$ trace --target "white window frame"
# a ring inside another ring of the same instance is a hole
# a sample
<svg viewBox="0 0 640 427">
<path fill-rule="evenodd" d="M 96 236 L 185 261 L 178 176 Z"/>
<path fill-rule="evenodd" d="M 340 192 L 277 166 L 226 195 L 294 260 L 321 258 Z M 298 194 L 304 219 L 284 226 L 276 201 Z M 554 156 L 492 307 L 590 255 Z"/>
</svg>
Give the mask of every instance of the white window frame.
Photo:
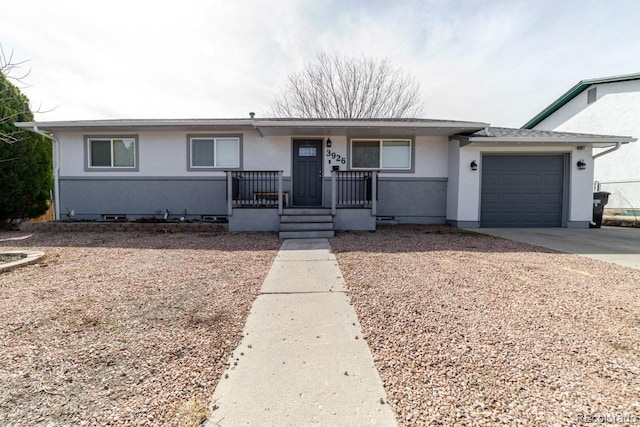
<svg viewBox="0 0 640 427">
<path fill-rule="evenodd" d="M 241 153 L 242 137 L 239 135 L 188 135 L 187 139 L 188 157 L 187 168 L 191 171 L 214 170 L 237 170 L 241 168 Z M 217 151 L 217 144 L 219 139 L 235 139 L 237 142 L 237 148 L 236 152 L 237 156 L 237 162 L 235 166 L 221 166 L 217 164 L 218 160 Z M 193 142 L 198 140 L 213 140 L 214 144 L 213 151 L 213 165 L 197 166 L 193 164 Z"/>
<path fill-rule="evenodd" d="M 109 135 L 107 136 L 95 135 L 85 136 L 85 171 L 138 171 L 139 141 L 137 135 Z M 132 140 L 134 145 L 134 149 L 133 166 L 118 166 L 114 165 L 115 160 L 114 151 L 114 140 Z M 92 141 L 110 141 L 110 166 L 92 166 Z"/>
<path fill-rule="evenodd" d="M 413 140 L 409 138 L 351 138 L 349 146 L 349 165 L 351 170 L 369 170 L 390 171 L 411 172 L 413 168 Z M 408 142 L 409 146 L 409 166 L 405 168 L 383 168 L 383 147 L 385 141 L 397 141 Z M 379 168 L 369 168 L 353 167 L 353 150 L 354 142 L 358 142 L 361 141 L 377 141 L 379 144 Z"/>
</svg>

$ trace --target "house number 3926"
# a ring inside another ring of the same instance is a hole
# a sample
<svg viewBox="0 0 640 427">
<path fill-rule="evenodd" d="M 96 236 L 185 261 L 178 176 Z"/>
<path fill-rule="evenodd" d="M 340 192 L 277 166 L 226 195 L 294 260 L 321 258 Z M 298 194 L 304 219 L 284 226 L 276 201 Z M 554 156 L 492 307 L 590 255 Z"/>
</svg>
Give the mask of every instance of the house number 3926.
<svg viewBox="0 0 640 427">
<path fill-rule="evenodd" d="M 327 149 L 326 152 L 326 156 L 339 162 L 343 164 L 346 164 L 346 160 L 345 157 L 340 155 L 336 153 L 331 150 Z"/>
</svg>

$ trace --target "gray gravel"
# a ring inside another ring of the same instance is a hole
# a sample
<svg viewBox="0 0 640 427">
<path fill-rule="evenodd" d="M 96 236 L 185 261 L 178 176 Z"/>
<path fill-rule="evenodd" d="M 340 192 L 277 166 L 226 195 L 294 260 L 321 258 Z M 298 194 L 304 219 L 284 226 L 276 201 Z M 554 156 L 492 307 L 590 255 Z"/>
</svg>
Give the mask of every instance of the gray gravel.
<svg viewBox="0 0 640 427">
<path fill-rule="evenodd" d="M 348 285 L 350 294 L 382 377 L 392 406 L 402 425 L 584 425 L 600 416 L 618 417 L 619 424 L 640 419 L 640 271 L 572 255 L 558 253 L 514 242 L 464 232 L 444 226 L 396 226 L 379 229 L 376 233 L 340 233 L 331 242 Z"/>
<path fill-rule="evenodd" d="M 85 233 L 35 234 L 0 232 L 0 250 L 36 249 L 47 254 L 41 263 L 0 274 L 0 425 L 28 426 L 37 425 L 197 425 L 205 415 L 209 399 L 232 351 L 238 343 L 245 319 L 281 243 L 275 234 L 190 233 L 186 234 Z"/>
</svg>

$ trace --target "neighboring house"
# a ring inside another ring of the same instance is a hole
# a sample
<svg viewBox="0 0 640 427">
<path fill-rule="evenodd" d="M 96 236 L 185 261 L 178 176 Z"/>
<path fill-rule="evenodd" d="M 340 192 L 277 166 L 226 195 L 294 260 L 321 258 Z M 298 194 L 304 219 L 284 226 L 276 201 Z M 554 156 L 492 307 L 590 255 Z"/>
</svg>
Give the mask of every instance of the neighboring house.
<svg viewBox="0 0 640 427">
<path fill-rule="evenodd" d="M 581 81 L 526 123 L 523 129 L 533 129 L 620 135 L 628 135 L 636 138 L 640 137 L 640 73 L 586 80 Z M 596 187 L 612 193 L 608 208 L 637 210 L 640 215 L 640 144 L 621 145 L 620 149 L 596 158 L 594 173 Z"/>
<path fill-rule="evenodd" d="M 489 127 L 487 123 L 420 119 L 260 119 L 245 119 L 59 121 L 16 124 L 54 139 L 54 163 L 56 218 L 107 220 L 169 215 L 189 219 L 228 220 L 230 231 L 257 230 L 283 230 L 283 237 L 305 236 L 304 230 L 332 236 L 334 230 L 374 230 L 377 222 L 448 224 L 467 227 L 588 227 L 592 212 L 593 149 L 629 142 L 632 138 Z"/>
</svg>

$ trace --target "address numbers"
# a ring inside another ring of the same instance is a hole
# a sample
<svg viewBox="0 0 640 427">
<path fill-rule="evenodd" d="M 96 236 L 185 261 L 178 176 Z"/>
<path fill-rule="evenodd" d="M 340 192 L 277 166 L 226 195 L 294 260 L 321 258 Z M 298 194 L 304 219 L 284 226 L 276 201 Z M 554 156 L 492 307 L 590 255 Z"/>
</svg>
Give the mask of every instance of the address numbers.
<svg viewBox="0 0 640 427">
<path fill-rule="evenodd" d="M 331 150 L 327 149 L 326 152 L 326 156 L 339 162 L 343 164 L 346 164 L 346 159 L 344 156 L 340 155 L 335 152 Z"/>
</svg>

